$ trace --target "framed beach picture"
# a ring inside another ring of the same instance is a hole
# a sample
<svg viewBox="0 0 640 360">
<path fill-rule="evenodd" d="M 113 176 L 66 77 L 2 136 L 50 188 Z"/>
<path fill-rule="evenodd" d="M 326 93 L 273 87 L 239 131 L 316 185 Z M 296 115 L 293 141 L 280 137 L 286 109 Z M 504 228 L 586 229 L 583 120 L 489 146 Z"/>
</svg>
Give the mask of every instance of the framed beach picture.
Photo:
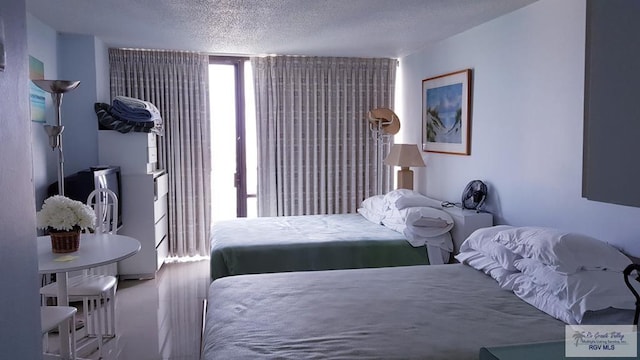
<svg viewBox="0 0 640 360">
<path fill-rule="evenodd" d="M 43 123 L 46 121 L 45 116 L 45 91 L 36 86 L 32 81 L 29 81 L 30 101 L 30 107 L 31 121 Z M 29 76 L 30 80 L 39 80 L 44 79 L 44 66 L 43 62 L 33 56 L 29 56 Z"/>
<path fill-rule="evenodd" d="M 422 116 L 423 120 L 422 133 L 422 143 L 423 151 L 441 153 L 470 155 L 470 112 L 471 78 L 471 69 L 467 69 L 422 80 Z"/>
</svg>

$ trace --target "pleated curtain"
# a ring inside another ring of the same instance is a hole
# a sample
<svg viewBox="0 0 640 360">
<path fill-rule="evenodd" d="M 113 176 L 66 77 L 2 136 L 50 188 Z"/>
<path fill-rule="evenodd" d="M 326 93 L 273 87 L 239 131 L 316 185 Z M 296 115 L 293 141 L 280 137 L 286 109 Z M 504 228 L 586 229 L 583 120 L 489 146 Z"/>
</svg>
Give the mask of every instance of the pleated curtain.
<svg viewBox="0 0 640 360">
<path fill-rule="evenodd" d="M 168 235 L 170 256 L 182 257 L 187 256 L 209 256 L 209 250 L 211 175 L 208 67 L 209 55 L 189 52 L 119 49 L 109 49 L 111 95 L 112 99 L 118 95 L 132 97 L 151 102 L 160 110 L 164 124 L 164 136 L 158 137 L 159 157 L 159 165 L 167 171 L 169 178 L 168 209 Z"/>
<path fill-rule="evenodd" d="M 367 118 L 367 111 L 381 107 L 392 108 L 394 101 L 394 87 L 397 63 L 395 59 L 271 56 L 250 59 L 254 70 L 258 140 L 258 216 L 280 216 L 349 213 L 355 212 L 362 199 L 389 190 L 392 179 L 391 168 L 382 165 L 382 160 L 390 146 L 372 136 Z"/>
</svg>

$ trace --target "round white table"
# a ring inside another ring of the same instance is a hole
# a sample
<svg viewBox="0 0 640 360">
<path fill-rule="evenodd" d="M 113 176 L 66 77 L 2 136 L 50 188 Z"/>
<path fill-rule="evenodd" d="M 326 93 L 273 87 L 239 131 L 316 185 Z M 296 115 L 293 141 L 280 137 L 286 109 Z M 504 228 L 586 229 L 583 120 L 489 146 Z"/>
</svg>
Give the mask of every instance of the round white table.
<svg viewBox="0 0 640 360">
<path fill-rule="evenodd" d="M 51 241 L 49 236 L 41 236 L 37 237 L 38 260 L 38 269 L 40 274 L 55 273 L 58 287 L 58 305 L 68 306 L 68 298 L 67 287 L 68 273 L 72 271 L 81 270 L 105 265 L 125 259 L 137 253 L 141 247 L 140 242 L 134 238 L 122 235 L 108 234 L 81 234 L 80 243 L 78 251 L 69 253 L 53 253 L 51 247 Z M 69 355 L 69 342 L 64 340 L 61 335 L 61 353 L 64 357 Z M 62 327 L 62 334 L 69 334 L 69 329 L 65 322 Z"/>
</svg>

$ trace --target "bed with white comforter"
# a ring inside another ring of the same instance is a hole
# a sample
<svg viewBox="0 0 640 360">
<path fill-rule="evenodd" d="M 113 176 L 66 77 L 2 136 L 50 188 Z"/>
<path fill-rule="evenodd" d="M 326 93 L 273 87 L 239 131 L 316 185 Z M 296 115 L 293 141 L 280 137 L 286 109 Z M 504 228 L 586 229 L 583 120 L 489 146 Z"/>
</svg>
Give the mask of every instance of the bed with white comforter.
<svg viewBox="0 0 640 360">
<path fill-rule="evenodd" d="M 621 272 L 631 260 L 607 244 L 588 238 L 545 229 L 494 227 L 477 230 L 467 239 L 458 256 L 461 264 L 248 275 L 217 279 L 210 287 L 203 348 L 203 359 L 477 359 L 482 347 L 564 340 L 566 323 L 612 323 L 613 319 L 629 325 L 633 316 L 634 298 L 625 286 Z"/>
</svg>

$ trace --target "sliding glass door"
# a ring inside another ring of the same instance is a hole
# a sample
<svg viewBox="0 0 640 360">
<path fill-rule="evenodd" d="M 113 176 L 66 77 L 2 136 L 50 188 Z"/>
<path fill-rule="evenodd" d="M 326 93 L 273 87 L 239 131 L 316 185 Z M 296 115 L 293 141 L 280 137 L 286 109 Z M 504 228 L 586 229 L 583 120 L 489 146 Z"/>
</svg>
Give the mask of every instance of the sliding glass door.
<svg viewBox="0 0 640 360">
<path fill-rule="evenodd" d="M 255 110 L 251 66 L 248 58 L 236 57 L 212 57 L 210 59 L 209 71 L 211 122 L 212 190 L 212 222 L 238 217 L 257 217 L 257 156 Z"/>
</svg>

